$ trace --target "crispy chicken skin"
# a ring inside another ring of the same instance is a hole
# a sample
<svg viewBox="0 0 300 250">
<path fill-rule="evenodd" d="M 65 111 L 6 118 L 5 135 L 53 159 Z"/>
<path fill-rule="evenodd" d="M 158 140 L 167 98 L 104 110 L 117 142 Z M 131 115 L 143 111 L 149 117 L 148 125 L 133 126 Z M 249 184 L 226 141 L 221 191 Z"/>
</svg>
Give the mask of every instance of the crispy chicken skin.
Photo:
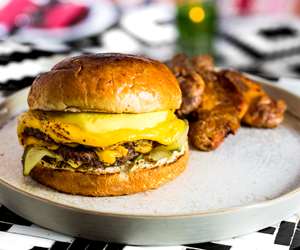
<svg viewBox="0 0 300 250">
<path fill-rule="evenodd" d="M 272 99 L 267 96 L 259 96 L 254 98 L 251 103 L 247 112 L 243 118 L 242 123 L 253 127 L 264 128 L 275 128 L 283 121 L 284 115 L 283 115 L 286 109 L 286 103 L 282 100 L 277 101 Z"/>
<path fill-rule="evenodd" d="M 234 84 L 233 84 L 221 75 L 211 69 L 213 67 L 207 67 L 207 63 L 201 65 L 201 58 L 198 57 L 193 59 L 193 62 L 197 62 L 196 67 L 197 71 L 203 78 L 205 82 L 205 89 L 202 96 L 202 101 L 198 107 L 190 116 L 195 122 L 191 122 L 189 136 L 191 144 L 202 151 L 209 151 L 217 148 L 229 134 L 235 134 L 240 126 L 240 119 L 246 110 L 246 103 Z"/>
<path fill-rule="evenodd" d="M 234 84 L 226 78 L 214 71 L 206 71 L 200 70 L 199 72 L 201 76 L 205 79 L 205 90 L 202 96 L 202 101 L 197 110 L 201 109 L 202 110 L 210 110 L 217 106 L 233 106 L 237 111 L 238 118 L 242 118 L 245 113 L 247 109 L 247 104 L 245 100 L 236 85 Z"/>
<path fill-rule="evenodd" d="M 203 151 L 210 151 L 217 148 L 223 141 L 225 137 L 231 134 L 235 134 L 240 126 L 240 121 L 238 117 L 238 111 L 231 105 L 221 105 L 216 106 L 210 110 L 204 110 L 198 109 L 197 112 L 194 112 L 197 116 L 194 122 L 190 122 L 189 136 L 189 140 L 193 146 Z"/>
<path fill-rule="evenodd" d="M 244 114 L 247 107 L 243 97 L 237 89 L 235 85 L 222 76 L 213 71 L 199 68 L 198 72 L 205 80 L 205 89 L 202 96 L 202 101 L 196 110 L 191 113 L 189 119 L 195 121 L 190 123 L 190 131 L 189 136 L 191 144 L 200 150 L 207 151 L 213 150 L 219 146 L 229 134 L 235 134 L 240 126 L 240 119 Z"/>
<path fill-rule="evenodd" d="M 188 114 L 195 110 L 199 106 L 201 102 L 201 98 L 203 93 L 205 84 L 203 78 L 198 74 L 193 65 L 187 56 L 182 54 L 178 54 L 169 62 L 169 66 L 175 75 L 180 85 L 182 93 L 182 103 L 180 109 L 177 110 L 177 114 L 179 117 L 183 117 Z"/>
<path fill-rule="evenodd" d="M 286 108 L 286 103 L 282 100 L 275 100 L 268 96 L 264 91 L 259 83 L 246 77 L 240 73 L 235 71 L 225 70 L 220 73 L 226 78 L 234 84 L 242 95 L 248 106 L 247 111 L 242 118 L 242 123 L 252 127 L 267 128 L 273 128 L 277 126 L 282 122 Z"/>
<path fill-rule="evenodd" d="M 263 128 L 273 128 L 282 122 L 286 106 L 285 102 L 281 100 L 274 100 L 266 94 L 260 85 L 256 82 L 246 77 L 242 73 L 230 70 L 215 71 L 213 59 L 207 55 L 195 57 L 191 59 L 181 54 L 174 57 L 171 61 L 169 65 L 179 81 L 183 96 L 183 102 L 181 107 L 177 112 L 180 116 L 188 119 L 190 123 L 189 139 L 192 145 L 201 150 L 208 151 L 215 149 L 221 144 L 227 135 L 236 133 L 242 123 L 249 126 Z"/>
<path fill-rule="evenodd" d="M 196 56 L 191 59 L 193 66 L 196 67 L 197 70 L 212 71 L 214 71 L 214 62 L 212 57 L 208 55 L 199 55 L 201 56 Z"/>
</svg>

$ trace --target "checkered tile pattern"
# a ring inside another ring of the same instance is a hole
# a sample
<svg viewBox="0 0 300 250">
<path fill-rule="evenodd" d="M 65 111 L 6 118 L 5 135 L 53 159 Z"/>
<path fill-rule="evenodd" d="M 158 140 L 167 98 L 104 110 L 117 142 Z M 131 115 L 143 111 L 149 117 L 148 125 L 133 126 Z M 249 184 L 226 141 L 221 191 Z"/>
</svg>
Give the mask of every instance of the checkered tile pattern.
<svg viewBox="0 0 300 250">
<path fill-rule="evenodd" d="M 300 225 L 298 216 L 294 216 L 277 224 L 248 235 L 226 240 L 215 242 L 199 243 L 182 246 L 152 247 L 128 246 L 123 244 L 109 243 L 98 241 L 93 241 L 80 238 L 75 238 L 48 230 L 35 225 L 15 214 L 2 205 L 0 208 L 0 250 L 27 250 L 31 249 L 38 250 L 73 250 L 77 249 L 96 250 L 110 250 L 112 249 L 117 250 L 121 249 L 128 250 L 173 250 L 195 249 L 218 250 L 265 250 L 272 249 L 277 250 L 300 249 Z"/>
</svg>

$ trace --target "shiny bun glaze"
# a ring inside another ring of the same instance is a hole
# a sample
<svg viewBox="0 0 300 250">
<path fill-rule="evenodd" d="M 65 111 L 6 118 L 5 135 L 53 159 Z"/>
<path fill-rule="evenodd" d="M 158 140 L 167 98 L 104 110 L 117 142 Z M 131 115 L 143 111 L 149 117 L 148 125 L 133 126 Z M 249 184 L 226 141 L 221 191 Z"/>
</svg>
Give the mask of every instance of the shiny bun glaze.
<svg viewBox="0 0 300 250">
<path fill-rule="evenodd" d="M 123 54 L 106 54 L 86 55 L 68 58 L 55 65 L 50 71 L 42 74 L 37 77 L 32 86 L 28 98 L 29 108 L 33 110 L 58 111 L 81 112 L 125 113 L 143 113 L 169 109 L 174 110 L 180 107 L 181 101 L 181 92 L 177 81 L 166 65 L 154 60 L 143 57 Z"/>
</svg>

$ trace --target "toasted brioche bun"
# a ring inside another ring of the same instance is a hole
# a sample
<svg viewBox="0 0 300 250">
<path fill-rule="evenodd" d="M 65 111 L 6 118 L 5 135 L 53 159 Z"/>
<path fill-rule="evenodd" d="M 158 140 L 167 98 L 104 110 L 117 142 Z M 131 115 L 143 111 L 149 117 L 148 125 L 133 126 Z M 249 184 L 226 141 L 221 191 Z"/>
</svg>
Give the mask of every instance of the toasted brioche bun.
<svg viewBox="0 0 300 250">
<path fill-rule="evenodd" d="M 144 169 L 138 169 L 128 173 L 128 179 L 119 173 L 109 174 L 91 174 L 71 171 L 67 170 L 44 167 L 40 165 L 35 166 L 30 174 L 32 178 L 42 184 L 62 192 L 87 196 L 114 196 L 131 194 L 157 188 L 167 182 L 170 181 L 182 173 L 186 167 L 188 159 L 188 151 L 186 151 L 184 155 L 180 156 L 175 162 L 157 167 Z"/>
<path fill-rule="evenodd" d="M 38 76 L 35 80 L 31 88 L 28 98 L 29 108 L 33 110 L 57 111 L 90 112 L 119 113 L 140 113 L 179 108 L 181 103 L 181 92 L 176 79 L 167 67 L 160 62 L 143 57 L 123 54 L 106 54 L 87 55 L 83 55 L 66 59 L 57 64 L 49 71 Z"/>
</svg>

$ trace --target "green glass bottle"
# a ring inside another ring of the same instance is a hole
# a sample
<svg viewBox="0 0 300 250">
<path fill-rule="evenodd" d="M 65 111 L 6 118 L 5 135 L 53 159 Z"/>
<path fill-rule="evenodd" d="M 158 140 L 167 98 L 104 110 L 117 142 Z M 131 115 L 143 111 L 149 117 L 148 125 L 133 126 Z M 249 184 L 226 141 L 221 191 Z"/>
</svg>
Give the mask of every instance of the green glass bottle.
<svg viewBox="0 0 300 250">
<path fill-rule="evenodd" d="M 178 1 L 177 4 L 176 23 L 179 35 L 177 42 L 177 48 L 178 52 L 183 52 L 189 55 L 209 54 L 214 55 L 214 40 L 217 28 L 217 9 L 215 1 L 211 0 L 186 1 Z"/>
</svg>

